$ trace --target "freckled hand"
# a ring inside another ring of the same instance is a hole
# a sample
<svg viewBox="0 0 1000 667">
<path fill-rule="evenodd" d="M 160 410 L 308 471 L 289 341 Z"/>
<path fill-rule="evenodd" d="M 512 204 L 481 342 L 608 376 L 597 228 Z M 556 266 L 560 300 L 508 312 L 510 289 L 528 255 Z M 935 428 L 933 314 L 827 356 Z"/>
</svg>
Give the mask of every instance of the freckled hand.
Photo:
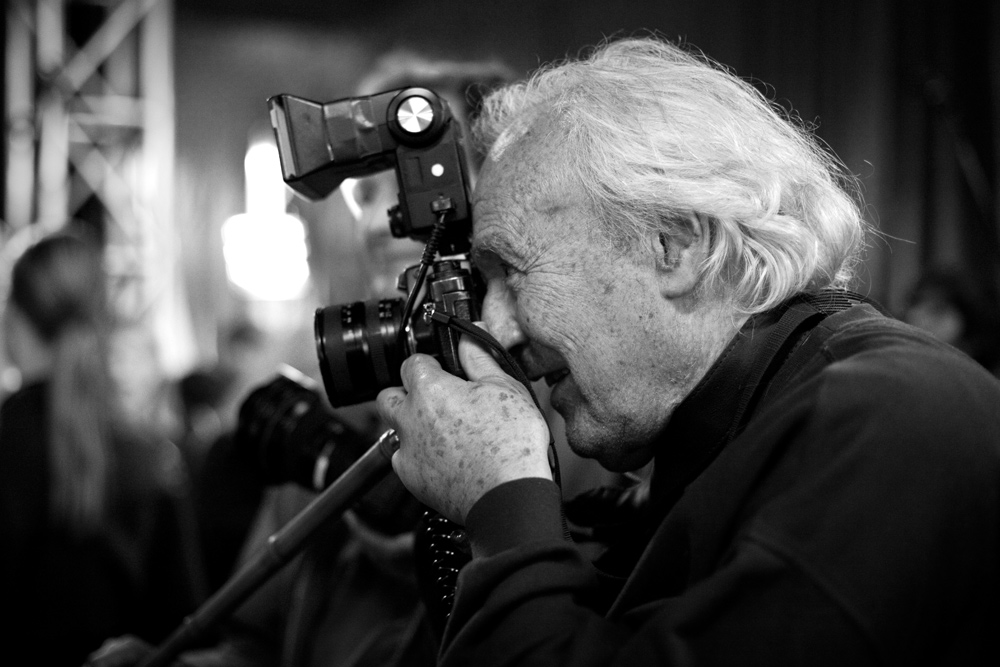
<svg viewBox="0 0 1000 667">
<path fill-rule="evenodd" d="M 403 483 L 420 500 L 454 522 L 463 523 L 468 510 L 486 492 L 502 483 L 525 477 L 553 478 L 548 457 L 549 434 L 547 425 L 527 388 L 505 373 L 489 353 L 464 335 L 458 349 L 460 360 L 469 382 L 443 371 L 437 361 L 425 355 L 412 355 L 401 366 L 402 388 L 385 389 L 379 396 L 378 405 L 383 417 L 395 428 L 400 438 L 400 448 L 393 457 L 393 467 Z"/>
</svg>

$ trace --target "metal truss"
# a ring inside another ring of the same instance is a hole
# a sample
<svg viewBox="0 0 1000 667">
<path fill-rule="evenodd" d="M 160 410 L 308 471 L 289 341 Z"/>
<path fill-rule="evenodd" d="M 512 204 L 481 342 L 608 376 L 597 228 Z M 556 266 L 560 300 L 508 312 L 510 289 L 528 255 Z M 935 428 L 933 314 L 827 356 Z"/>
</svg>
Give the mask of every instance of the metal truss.
<svg viewBox="0 0 1000 667">
<path fill-rule="evenodd" d="M 34 237 L 58 229 L 74 218 L 96 223 L 105 237 L 108 266 L 117 286 L 113 291 L 122 311 L 139 320 L 156 320 L 176 314 L 177 257 L 173 218 L 174 131 L 172 0 L 7 0 L 6 202 L 0 240 L 24 234 Z"/>
</svg>

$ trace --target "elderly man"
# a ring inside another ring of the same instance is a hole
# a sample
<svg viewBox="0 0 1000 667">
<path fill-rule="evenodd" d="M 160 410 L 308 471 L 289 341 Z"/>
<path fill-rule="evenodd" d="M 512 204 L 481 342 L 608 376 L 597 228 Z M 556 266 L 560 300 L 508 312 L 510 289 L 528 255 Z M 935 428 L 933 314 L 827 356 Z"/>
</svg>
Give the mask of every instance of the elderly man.
<svg viewBox="0 0 1000 667">
<path fill-rule="evenodd" d="M 483 324 L 534 379 L 545 378 L 574 450 L 617 472 L 654 464 L 645 501 L 628 512 L 628 526 L 593 565 L 565 535 L 560 496 L 548 461 L 548 428 L 526 390 L 471 340 L 462 340 L 461 357 L 469 382 L 445 373 L 431 357 L 413 354 L 402 366 L 403 387 L 383 390 L 377 403 L 402 438 L 393 468 L 415 496 L 466 527 L 474 559 L 463 570 L 440 657 L 446 665 L 903 664 L 996 664 L 1000 557 L 1000 385 L 966 356 L 895 320 L 846 289 L 864 241 L 864 224 L 837 162 L 749 86 L 718 66 L 656 39 L 610 42 L 584 60 L 551 68 L 489 97 L 476 134 L 490 149 L 475 195 L 473 256 L 487 281 Z"/>
</svg>

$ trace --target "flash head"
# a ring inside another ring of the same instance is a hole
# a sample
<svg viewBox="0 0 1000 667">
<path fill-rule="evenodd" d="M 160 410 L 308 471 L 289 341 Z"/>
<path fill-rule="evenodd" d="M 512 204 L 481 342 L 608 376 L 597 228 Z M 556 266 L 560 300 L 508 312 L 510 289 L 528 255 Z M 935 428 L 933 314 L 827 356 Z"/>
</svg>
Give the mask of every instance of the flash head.
<svg viewBox="0 0 1000 667">
<path fill-rule="evenodd" d="M 455 211 L 449 224 L 449 235 L 453 240 L 467 239 L 471 224 L 468 202 L 469 188 L 466 175 L 464 137 L 461 126 L 454 118 L 446 101 L 432 90 L 419 87 L 409 87 L 368 96 L 321 103 L 290 95 L 277 95 L 268 100 L 271 122 L 276 138 L 284 180 L 294 190 L 305 197 L 316 200 L 327 196 L 347 178 L 356 178 L 391 169 L 395 169 L 399 190 L 399 214 L 393 224 L 392 235 L 426 241 L 437 218 L 436 202 L 449 199 Z M 451 251 L 460 252 L 466 248 L 452 247 Z"/>
</svg>

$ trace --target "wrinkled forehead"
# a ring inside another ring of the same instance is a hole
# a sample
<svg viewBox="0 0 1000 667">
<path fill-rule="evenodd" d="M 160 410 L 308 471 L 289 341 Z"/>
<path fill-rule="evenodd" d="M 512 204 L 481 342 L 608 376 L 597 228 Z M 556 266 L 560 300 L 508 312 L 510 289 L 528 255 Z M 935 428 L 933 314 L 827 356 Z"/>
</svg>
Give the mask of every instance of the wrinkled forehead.
<svg viewBox="0 0 1000 667">
<path fill-rule="evenodd" d="M 503 202 L 514 204 L 530 209 L 546 209 L 580 193 L 580 189 L 568 169 L 568 156 L 555 123 L 540 121 L 522 127 L 510 128 L 501 135 L 490 149 L 475 190 L 473 200 L 476 205 L 490 207 Z"/>
<path fill-rule="evenodd" d="M 499 245 L 511 252 L 520 247 L 520 254 L 530 254 L 542 247 L 548 247 L 565 236 L 565 210 L 572 208 L 584 208 L 588 204 L 582 188 L 566 165 L 564 154 L 553 135 L 532 127 L 517 140 L 510 143 L 501 151 L 496 151 L 488 158 L 478 181 L 473 200 L 473 243 L 475 255 Z M 581 209 L 575 220 L 584 217 Z"/>
</svg>

